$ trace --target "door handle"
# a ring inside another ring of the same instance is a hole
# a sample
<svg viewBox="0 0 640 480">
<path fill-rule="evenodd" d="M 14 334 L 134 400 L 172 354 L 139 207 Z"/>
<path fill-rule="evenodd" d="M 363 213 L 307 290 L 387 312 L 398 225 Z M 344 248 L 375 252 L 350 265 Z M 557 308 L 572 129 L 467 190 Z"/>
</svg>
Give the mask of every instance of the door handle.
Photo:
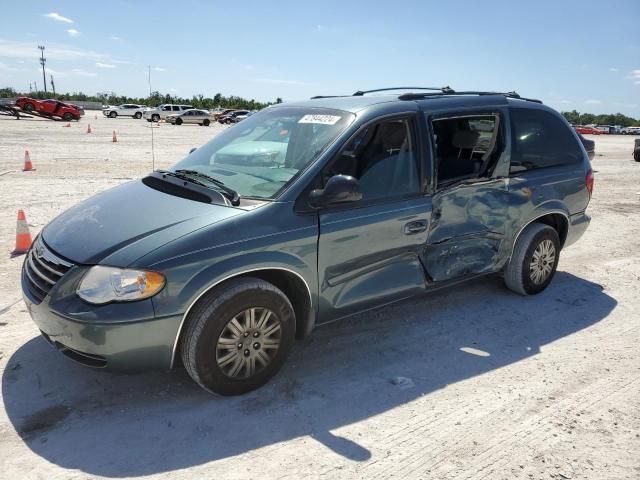
<svg viewBox="0 0 640 480">
<path fill-rule="evenodd" d="M 427 220 L 420 220 L 409 222 L 404 227 L 404 234 L 409 235 L 420 233 L 426 231 L 428 224 Z"/>
</svg>

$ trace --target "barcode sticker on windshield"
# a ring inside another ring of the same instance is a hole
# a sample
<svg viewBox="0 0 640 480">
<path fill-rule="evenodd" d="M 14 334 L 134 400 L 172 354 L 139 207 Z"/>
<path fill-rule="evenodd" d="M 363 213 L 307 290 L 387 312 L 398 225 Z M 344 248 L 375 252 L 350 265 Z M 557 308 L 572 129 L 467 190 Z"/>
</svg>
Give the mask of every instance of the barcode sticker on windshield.
<svg viewBox="0 0 640 480">
<path fill-rule="evenodd" d="M 329 125 L 333 125 L 337 123 L 341 118 L 340 116 L 328 115 L 317 115 L 309 114 L 302 117 L 297 123 L 308 123 Z"/>
</svg>

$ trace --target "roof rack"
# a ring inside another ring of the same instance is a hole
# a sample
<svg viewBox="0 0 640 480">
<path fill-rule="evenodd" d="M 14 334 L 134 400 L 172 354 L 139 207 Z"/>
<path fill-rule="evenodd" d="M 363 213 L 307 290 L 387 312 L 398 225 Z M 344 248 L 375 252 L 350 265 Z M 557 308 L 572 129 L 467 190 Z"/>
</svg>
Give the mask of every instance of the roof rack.
<svg viewBox="0 0 640 480">
<path fill-rule="evenodd" d="M 476 91 L 455 91 L 450 89 L 448 92 L 438 93 L 407 93 L 399 96 L 399 100 L 412 100 L 425 99 L 445 96 L 462 96 L 466 95 L 489 96 L 494 95 L 503 96 L 509 98 L 521 99 L 522 100 L 542 104 L 542 100 L 522 97 L 515 91 L 509 92 Z"/>
<path fill-rule="evenodd" d="M 363 91 L 360 90 L 353 93 L 353 96 L 363 96 L 366 94 L 386 91 L 401 90 L 423 90 L 436 91 L 441 93 L 439 94 L 444 94 L 455 91 L 447 86 L 443 87 L 395 87 L 376 89 L 369 90 Z"/>
<path fill-rule="evenodd" d="M 364 91 L 359 90 L 352 94 L 352 96 L 362 96 L 371 93 L 399 90 L 424 90 L 428 92 L 411 92 L 400 95 L 397 99 L 404 100 L 417 100 L 422 99 L 437 98 L 445 96 L 463 96 L 467 95 L 488 96 L 494 95 L 517 99 L 542 104 L 542 100 L 522 97 L 515 91 L 509 92 L 475 91 L 456 91 L 447 85 L 443 87 L 394 87 L 368 90 Z M 320 95 L 311 97 L 311 99 L 335 98 L 344 97 L 348 95 L 332 95 L 324 96 Z"/>
</svg>

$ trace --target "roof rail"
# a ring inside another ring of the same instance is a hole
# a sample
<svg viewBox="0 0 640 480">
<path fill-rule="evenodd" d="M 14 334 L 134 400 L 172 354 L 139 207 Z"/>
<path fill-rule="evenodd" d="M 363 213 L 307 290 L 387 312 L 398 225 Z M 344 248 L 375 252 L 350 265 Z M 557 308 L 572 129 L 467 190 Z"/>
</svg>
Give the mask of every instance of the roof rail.
<svg viewBox="0 0 640 480">
<path fill-rule="evenodd" d="M 432 98 L 446 96 L 459 96 L 468 95 L 487 96 L 496 95 L 503 96 L 507 98 L 513 98 L 536 103 L 542 104 L 542 100 L 522 97 L 515 91 L 509 92 L 474 91 L 457 91 L 449 90 L 451 91 L 440 93 L 409 93 L 398 96 L 400 100 L 415 100 Z"/>
<path fill-rule="evenodd" d="M 366 94 L 378 92 L 398 90 L 423 90 L 436 91 L 441 93 L 439 94 L 447 93 L 455 91 L 447 86 L 443 87 L 395 87 L 376 89 L 369 90 L 363 91 L 359 90 L 354 93 L 353 96 L 362 96 Z"/>
<path fill-rule="evenodd" d="M 311 100 L 317 99 L 336 98 L 346 97 L 348 95 L 318 95 L 316 96 L 310 97 Z"/>
</svg>

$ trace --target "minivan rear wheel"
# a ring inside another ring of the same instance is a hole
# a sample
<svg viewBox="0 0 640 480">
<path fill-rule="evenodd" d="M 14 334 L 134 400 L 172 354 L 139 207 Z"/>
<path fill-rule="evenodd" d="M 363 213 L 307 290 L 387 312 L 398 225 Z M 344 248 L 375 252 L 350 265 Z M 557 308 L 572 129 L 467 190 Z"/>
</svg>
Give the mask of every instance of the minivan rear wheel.
<svg viewBox="0 0 640 480">
<path fill-rule="evenodd" d="M 272 284 L 260 279 L 245 277 L 231 280 L 207 293 L 193 308 L 188 317 L 180 343 L 180 351 L 185 368 L 194 381 L 209 392 L 224 395 L 236 395 L 246 393 L 263 385 L 280 370 L 290 352 L 295 334 L 295 314 L 292 306 L 285 294 Z"/>
<path fill-rule="evenodd" d="M 551 282 L 555 274 L 559 260 L 560 244 L 558 233 L 554 228 L 542 223 L 532 223 L 525 228 L 518 238 L 511 258 L 505 269 L 504 278 L 506 286 L 513 291 L 522 295 L 532 295 L 542 292 Z"/>
</svg>

